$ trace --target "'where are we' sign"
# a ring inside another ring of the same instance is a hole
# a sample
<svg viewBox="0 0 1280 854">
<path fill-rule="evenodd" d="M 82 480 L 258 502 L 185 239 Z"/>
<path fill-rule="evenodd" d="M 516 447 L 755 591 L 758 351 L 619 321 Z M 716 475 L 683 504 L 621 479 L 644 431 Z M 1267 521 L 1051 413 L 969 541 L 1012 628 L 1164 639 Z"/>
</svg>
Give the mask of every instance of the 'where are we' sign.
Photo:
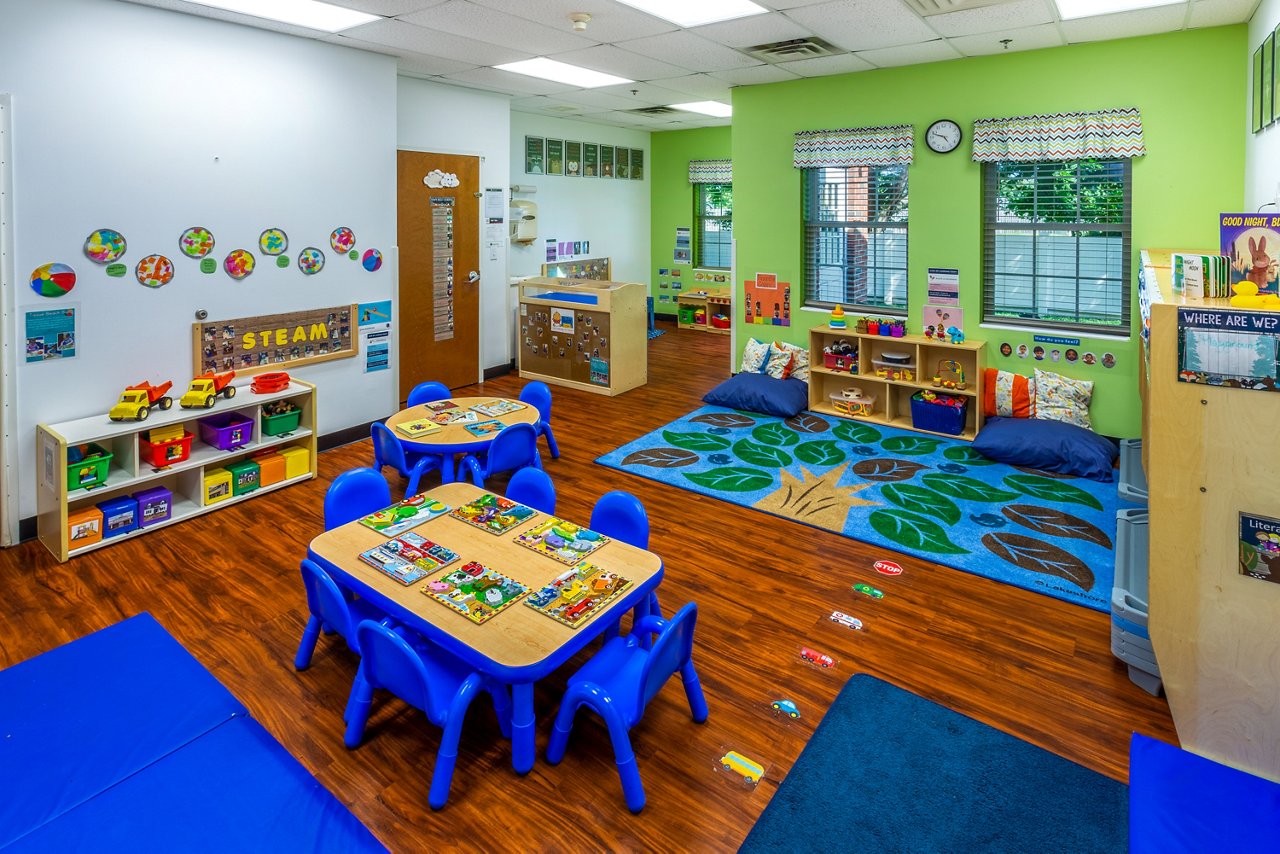
<svg viewBox="0 0 1280 854">
<path fill-rule="evenodd" d="M 1277 358 L 1280 353 L 1280 312 L 1192 308 L 1178 308 L 1179 381 L 1253 390 L 1277 391 Z"/>
</svg>

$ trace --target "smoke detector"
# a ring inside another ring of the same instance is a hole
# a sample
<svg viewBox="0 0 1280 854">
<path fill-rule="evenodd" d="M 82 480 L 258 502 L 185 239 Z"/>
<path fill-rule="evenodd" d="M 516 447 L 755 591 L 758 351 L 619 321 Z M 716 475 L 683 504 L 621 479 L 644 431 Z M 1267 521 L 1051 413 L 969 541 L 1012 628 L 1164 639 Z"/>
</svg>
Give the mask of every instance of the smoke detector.
<svg viewBox="0 0 1280 854">
<path fill-rule="evenodd" d="M 568 15 L 568 18 L 571 22 L 573 32 L 585 32 L 588 22 L 593 18 L 590 14 L 583 12 L 573 12 Z"/>
</svg>

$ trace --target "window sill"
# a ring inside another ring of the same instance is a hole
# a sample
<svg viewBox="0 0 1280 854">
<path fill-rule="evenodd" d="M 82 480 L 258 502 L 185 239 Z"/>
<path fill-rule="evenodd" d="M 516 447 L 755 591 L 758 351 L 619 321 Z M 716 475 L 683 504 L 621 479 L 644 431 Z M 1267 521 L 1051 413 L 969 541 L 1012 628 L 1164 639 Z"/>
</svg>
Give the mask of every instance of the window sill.
<svg viewBox="0 0 1280 854">
<path fill-rule="evenodd" d="M 979 328 L 986 330 L 997 330 L 1022 333 L 1026 334 L 1068 338 L 1093 339 L 1122 342 L 1132 340 L 1133 336 L 1127 332 L 1089 332 L 1073 329 L 1057 329 L 1046 327 L 1026 326 L 1010 323 L 988 322 L 979 323 Z"/>
<path fill-rule="evenodd" d="M 907 317 L 907 312 L 890 309 L 853 306 L 844 306 L 846 316 L 863 316 L 862 313 L 879 317 L 898 317 L 903 318 Z M 796 311 L 830 314 L 834 307 L 824 307 L 809 305 L 802 305 Z"/>
</svg>

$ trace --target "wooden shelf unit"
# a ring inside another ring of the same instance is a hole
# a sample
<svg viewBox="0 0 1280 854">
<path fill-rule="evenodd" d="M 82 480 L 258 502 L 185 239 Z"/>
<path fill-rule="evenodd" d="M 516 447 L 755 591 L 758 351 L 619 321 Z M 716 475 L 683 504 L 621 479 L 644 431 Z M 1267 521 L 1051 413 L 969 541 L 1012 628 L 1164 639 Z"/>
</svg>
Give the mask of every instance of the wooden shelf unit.
<svg viewBox="0 0 1280 854">
<path fill-rule="evenodd" d="M 59 561 L 146 533 L 316 476 L 317 437 L 314 385 L 294 379 L 286 389 L 265 395 L 252 394 L 248 385 L 238 386 L 235 398 L 220 398 L 212 409 L 180 409 L 175 393 L 173 407 L 166 411 L 155 410 L 145 421 L 111 422 L 105 413 L 72 421 L 37 425 L 37 537 Z M 137 530 L 73 549 L 69 545 L 68 516 L 105 500 L 161 485 L 173 493 L 171 518 Z M 306 447 L 310 455 L 308 473 L 209 505 L 203 505 L 204 469 L 223 467 L 268 448 Z M 157 470 L 144 457 L 138 440 L 150 430 L 177 424 L 194 435 L 188 459 Z M 105 483 L 95 488 L 67 490 L 68 448 L 93 442 L 113 454 Z M 201 442 L 198 420 L 212 414 L 234 412 L 254 420 L 253 440 L 235 450 L 223 451 Z M 298 428 L 286 436 L 266 436 L 261 433 L 263 404 L 289 399 L 302 410 Z"/>
<path fill-rule="evenodd" d="M 818 413 L 971 441 L 983 425 L 982 394 L 984 342 L 968 340 L 961 344 L 951 344 L 919 335 L 906 335 L 898 338 L 856 332 L 852 329 L 833 329 L 825 325 L 810 329 L 810 354 L 809 409 Z M 964 430 L 958 435 L 938 433 L 913 427 L 910 406 L 910 395 L 924 389 L 969 397 Z M 835 410 L 829 396 L 850 387 L 857 387 L 876 398 L 871 416 L 850 416 Z M 873 361 L 878 359 L 886 352 L 908 352 L 914 359 L 909 366 L 914 379 L 891 379 L 877 375 Z M 824 347 L 842 339 L 853 345 L 858 357 L 857 373 L 824 367 Z M 963 367 L 966 383 L 964 390 L 936 388 L 932 380 L 941 360 L 954 360 Z"/>
<path fill-rule="evenodd" d="M 717 328 L 711 325 L 711 316 L 719 312 L 732 319 L 732 315 L 730 290 L 726 288 L 715 289 L 701 289 L 686 293 L 682 291 L 676 296 L 678 328 L 691 329 L 721 334 L 730 334 L 731 328 Z M 681 309 L 687 307 L 695 311 L 700 308 L 705 310 L 706 323 L 686 322 Z"/>
</svg>

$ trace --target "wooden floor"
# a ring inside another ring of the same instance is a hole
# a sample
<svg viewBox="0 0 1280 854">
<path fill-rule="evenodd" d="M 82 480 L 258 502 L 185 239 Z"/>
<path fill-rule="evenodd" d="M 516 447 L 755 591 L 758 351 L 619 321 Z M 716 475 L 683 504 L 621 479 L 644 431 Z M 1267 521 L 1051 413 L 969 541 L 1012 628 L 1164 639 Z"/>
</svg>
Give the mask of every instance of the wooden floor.
<svg viewBox="0 0 1280 854">
<path fill-rule="evenodd" d="M 368 441 L 322 454 L 319 479 L 59 564 L 35 541 L 0 553 L 0 585 L 7 593 L 0 624 L 0 665 L 6 666 L 142 611 L 149 611 L 242 700 L 262 723 L 394 851 L 460 850 L 733 850 L 741 843 L 847 677 L 867 672 L 1110 776 L 1126 780 L 1128 738 L 1133 729 L 1177 743 L 1166 703 L 1137 689 L 1109 650 L 1109 616 L 596 465 L 592 459 L 698 407 L 701 394 L 728 375 L 728 337 L 669 328 L 650 344 L 650 383 L 615 399 L 556 388 L 554 424 L 563 457 L 545 464 L 557 487 L 561 515 L 586 522 L 595 499 L 607 489 L 628 489 L 644 500 L 653 525 L 651 548 L 667 561 L 661 599 L 667 612 L 692 599 L 700 604 L 695 659 L 712 713 L 703 726 L 692 723 L 677 679 L 656 698 L 632 736 L 649 799 L 643 814 L 633 817 L 623 804 L 606 733 L 597 719 L 583 713 L 563 764 L 552 768 L 541 757 L 564 680 L 579 660 L 537 688 L 539 762 L 525 778 L 516 775 L 487 703 L 477 703 L 466 725 L 449 805 L 437 814 L 426 805 L 426 792 L 440 732 L 396 700 L 375 708 L 366 743 L 354 752 L 343 748 L 341 714 L 357 659 L 334 638 L 322 638 L 311 669 L 297 673 L 291 664 L 304 621 L 305 603 L 297 568 L 309 540 L 322 530 L 322 491 L 336 473 L 372 460 Z M 769 771 L 756 790 L 743 789 L 715 770 L 717 758 L 731 748 L 762 762 Z M 524 382 L 512 374 L 459 392 L 514 397 Z M 805 666 L 797 657 L 804 644 L 824 650 L 839 660 L 835 671 Z M 780 724 L 767 705 L 781 696 L 794 699 L 804 717 Z M 836 626 L 826 618 L 833 608 L 853 613 L 867 622 L 863 633 Z M 849 585 L 866 579 L 887 592 L 882 602 L 854 598 Z M 870 564 L 889 556 L 906 567 L 898 579 L 875 575 Z M 864 802 L 823 808 L 873 810 L 874 792 Z"/>
</svg>

